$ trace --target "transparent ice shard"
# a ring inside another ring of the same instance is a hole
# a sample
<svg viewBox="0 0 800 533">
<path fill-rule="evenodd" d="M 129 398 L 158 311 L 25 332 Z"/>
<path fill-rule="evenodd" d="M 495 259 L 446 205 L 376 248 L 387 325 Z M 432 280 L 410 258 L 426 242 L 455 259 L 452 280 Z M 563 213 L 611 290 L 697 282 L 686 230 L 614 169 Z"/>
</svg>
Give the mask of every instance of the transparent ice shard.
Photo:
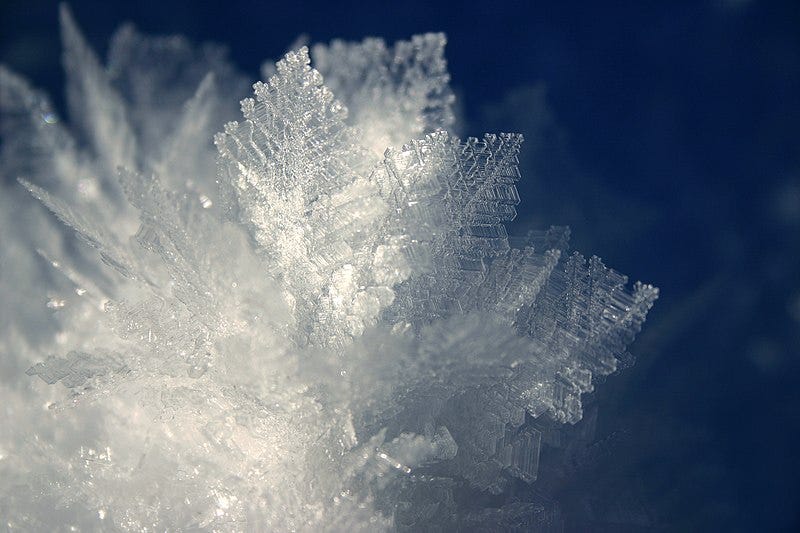
<svg viewBox="0 0 800 533">
<path fill-rule="evenodd" d="M 324 84 L 318 72 L 310 68 L 306 48 L 278 61 L 276 74 L 265 84 L 254 85 L 256 98 L 242 101 L 244 123 L 229 123 L 216 140 L 221 156 L 223 179 L 233 186 L 243 222 L 249 225 L 273 275 L 282 280 L 286 300 L 300 320 L 298 342 L 339 342 L 345 335 L 360 334 L 393 295 L 383 286 L 371 286 L 361 277 L 371 262 L 371 246 L 380 235 L 375 233 L 388 208 L 367 175 L 372 158 L 358 144 L 358 133 L 344 123 L 346 111 Z"/>
<path fill-rule="evenodd" d="M 71 351 L 63 358 L 51 356 L 44 362 L 40 362 L 28 369 L 26 373 L 31 376 L 38 376 L 48 384 L 54 384 L 60 381 L 65 387 L 71 388 L 80 387 L 92 378 L 105 375 L 111 370 L 120 371 L 124 369 L 124 365 L 117 359 L 113 367 L 109 368 L 109 358 L 96 356 L 78 351 Z"/>
<path fill-rule="evenodd" d="M 94 154 L 105 169 L 113 171 L 118 165 L 132 168 L 136 165 L 137 143 L 130 125 L 126 105 L 112 87 L 108 74 L 86 42 L 66 5 L 62 4 L 60 8 L 60 16 L 62 35 L 64 69 L 67 76 L 67 97 L 71 122 L 79 127 L 88 140 Z"/>
<path fill-rule="evenodd" d="M 313 65 L 323 76 L 325 83 L 349 110 L 349 122 L 361 130 L 370 147 L 379 155 L 389 146 L 399 147 L 407 142 L 438 130 L 450 130 L 454 121 L 452 106 L 455 99 L 450 88 L 444 49 L 447 40 L 442 33 L 430 33 L 413 37 L 408 41 L 399 41 L 389 47 L 382 39 L 369 38 L 357 44 L 336 40 L 327 45 L 317 44 L 311 50 Z"/>
<path fill-rule="evenodd" d="M 541 432 L 535 428 L 527 427 L 513 434 L 507 432 L 498 450 L 497 458 L 511 474 L 527 482 L 535 481 L 538 471 L 539 455 L 541 443 Z"/>
<path fill-rule="evenodd" d="M 383 166 L 377 170 L 375 177 L 385 196 L 395 198 L 398 213 L 391 222 L 406 233 L 408 242 L 403 252 L 414 271 L 410 280 L 398 289 L 397 299 L 391 313 L 412 323 L 448 316 L 453 312 L 471 310 L 477 303 L 473 291 L 482 282 L 491 259 L 509 251 L 507 235 L 503 223 L 512 220 L 516 214 L 514 207 L 518 201 L 514 184 L 518 178 L 517 155 L 522 138 L 518 135 L 487 135 L 483 140 L 469 139 L 463 143 L 443 132 L 439 132 L 396 150 L 387 151 Z"/>
<path fill-rule="evenodd" d="M 76 231 L 80 238 L 92 247 L 98 250 L 104 262 L 116 270 L 125 277 L 134 278 L 136 269 L 131 258 L 127 254 L 122 244 L 102 226 L 100 222 L 95 220 L 89 220 L 66 203 L 43 189 L 24 180 L 20 179 L 20 183 L 24 186 L 65 224 Z"/>
<path fill-rule="evenodd" d="M 138 137 L 142 153 L 176 157 L 182 154 L 177 148 L 156 145 L 173 131 L 192 129 L 201 131 L 204 135 L 193 137 L 193 143 L 186 142 L 180 147 L 196 152 L 209 146 L 208 132 L 215 130 L 221 121 L 233 116 L 237 109 L 237 97 L 245 97 L 249 84 L 228 62 L 224 47 L 208 44 L 198 48 L 181 36 L 152 37 L 139 33 L 133 25 L 126 24 L 113 34 L 108 54 L 107 70 L 111 84 L 120 96 L 127 102 L 129 118 Z M 230 98 L 220 98 L 224 93 Z"/>
</svg>

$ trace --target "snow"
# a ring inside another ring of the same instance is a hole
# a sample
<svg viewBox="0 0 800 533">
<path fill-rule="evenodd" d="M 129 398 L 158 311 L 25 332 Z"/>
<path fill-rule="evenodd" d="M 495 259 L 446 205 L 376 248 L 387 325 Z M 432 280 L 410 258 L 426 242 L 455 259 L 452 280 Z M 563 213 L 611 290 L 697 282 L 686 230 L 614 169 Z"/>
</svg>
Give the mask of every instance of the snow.
<svg viewBox="0 0 800 533">
<path fill-rule="evenodd" d="M 520 135 L 503 133 L 462 140 L 455 136 L 442 34 L 421 35 L 389 47 L 380 39 L 304 47 L 287 54 L 243 102 L 237 123 L 234 98 L 244 81 L 215 49 L 194 50 L 183 38 L 146 38 L 127 25 L 115 36 L 108 67 L 103 67 L 84 41 L 67 8 L 61 8 L 71 123 L 67 126 L 44 96 L 6 68 L 0 70 L 4 176 L 11 175 L 89 246 L 74 248 L 73 237 L 16 189 L 0 196 L 2 400 L 5 420 L 0 431 L 0 511 L 10 530 L 47 529 L 361 530 L 478 527 L 489 523 L 544 527 L 555 523 L 557 512 L 543 501 L 477 505 L 463 499 L 465 491 L 503 496 L 514 479 L 535 484 L 542 436 L 538 421 L 573 423 L 582 418 L 581 395 L 592 390 L 594 379 L 614 372 L 659 292 L 567 249 L 568 229 L 554 228 L 510 240 L 504 225 L 516 216 Z M 52 387 L 25 378 L 34 374 Z"/>
</svg>

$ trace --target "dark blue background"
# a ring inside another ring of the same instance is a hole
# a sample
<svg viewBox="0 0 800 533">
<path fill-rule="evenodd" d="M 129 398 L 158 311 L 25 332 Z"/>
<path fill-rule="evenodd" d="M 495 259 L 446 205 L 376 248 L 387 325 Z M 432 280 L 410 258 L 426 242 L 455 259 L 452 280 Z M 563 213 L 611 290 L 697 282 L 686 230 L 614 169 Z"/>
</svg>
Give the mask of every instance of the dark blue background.
<svg viewBox="0 0 800 533">
<path fill-rule="evenodd" d="M 567 530 L 647 531 L 676 530 L 773 531 L 800 528 L 799 402 L 800 354 L 800 1 L 743 0 L 682 2 L 423 2 L 262 2 L 237 0 L 215 3 L 142 0 L 126 3 L 86 0 L 70 4 L 90 43 L 103 54 L 112 31 L 123 21 L 133 21 L 144 33 L 182 33 L 197 42 L 210 40 L 229 45 L 232 60 L 254 78 L 263 59 L 278 57 L 301 32 L 315 42 L 377 35 L 392 41 L 425 31 L 445 31 L 449 38 L 447 57 L 460 102 L 463 134 L 479 135 L 488 130 L 521 131 L 526 134 L 520 216 L 514 230 L 559 223 L 572 226 L 574 247 L 587 254 L 596 253 L 618 270 L 661 287 L 662 295 L 633 349 L 638 364 L 599 386 L 596 438 L 624 434 L 624 441 L 572 479 L 551 486 L 563 509 Z M 0 59 L 63 102 L 56 6 L 54 2 L 3 0 L 0 4 Z"/>
</svg>

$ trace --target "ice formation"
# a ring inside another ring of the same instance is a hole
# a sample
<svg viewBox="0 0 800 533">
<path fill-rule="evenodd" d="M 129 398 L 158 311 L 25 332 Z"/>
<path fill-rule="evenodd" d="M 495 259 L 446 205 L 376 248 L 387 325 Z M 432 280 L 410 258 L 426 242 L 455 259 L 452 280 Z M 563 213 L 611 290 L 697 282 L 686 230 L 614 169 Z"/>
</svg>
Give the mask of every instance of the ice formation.
<svg viewBox="0 0 800 533">
<path fill-rule="evenodd" d="M 71 128 L 67 128 L 46 97 L 5 67 L 0 68 L 3 194 L 0 200 L 1 396 L 4 408 L 0 428 L 0 514 L 9 530 L 325 530 L 547 528 L 552 518 L 539 501 L 524 500 L 514 486 L 535 483 L 542 436 L 539 420 L 573 423 L 581 418 L 581 395 L 592 390 L 594 378 L 614 372 L 658 293 L 651 285 L 633 284 L 598 260 L 567 252 L 568 231 L 561 227 L 509 239 L 504 224 L 516 217 L 519 135 L 501 134 L 461 140 L 455 136 L 442 34 L 427 34 L 390 46 L 377 39 L 300 48 L 266 69 L 273 74 L 242 101 L 239 122 L 235 106 L 247 83 L 214 47 L 194 48 L 181 38 L 149 38 L 126 26 L 114 36 L 107 67 L 100 64 L 64 7 L 61 13 Z M 32 202 L 14 178 L 89 246 L 76 246 L 72 234 Z"/>
</svg>

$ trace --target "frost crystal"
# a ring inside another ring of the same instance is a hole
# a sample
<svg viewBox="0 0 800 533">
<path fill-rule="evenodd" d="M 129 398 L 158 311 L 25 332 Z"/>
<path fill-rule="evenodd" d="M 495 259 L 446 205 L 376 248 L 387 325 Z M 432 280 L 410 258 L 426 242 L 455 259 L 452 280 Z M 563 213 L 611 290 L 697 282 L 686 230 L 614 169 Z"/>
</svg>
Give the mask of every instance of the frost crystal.
<svg viewBox="0 0 800 533">
<path fill-rule="evenodd" d="M 442 34 L 427 34 L 389 47 L 379 39 L 305 47 L 287 54 L 241 103 L 242 120 L 232 123 L 231 95 L 243 92 L 243 82 L 216 47 L 196 50 L 181 38 L 148 38 L 125 26 L 114 39 L 107 68 L 100 64 L 64 8 L 62 22 L 72 131 L 63 124 L 47 98 L 7 69 L 0 67 L 0 108 L 3 118 L 2 173 L 19 181 L 90 247 L 76 249 L 54 220 L 21 201 L 18 188 L 4 186 L 2 204 L 2 382 L 6 419 L 0 432 L 0 512 L 11 529 L 49 529 L 60 523 L 88 529 L 324 530 L 546 528 L 557 525 L 557 508 L 533 490 L 523 502 L 508 491 L 514 480 L 536 483 L 544 421 L 575 423 L 582 417 L 581 395 L 592 390 L 594 378 L 614 372 L 658 293 L 651 285 L 634 284 L 595 258 L 567 253 L 568 230 L 559 227 L 510 240 L 504 225 L 516 216 L 520 135 L 500 134 L 462 140 L 455 137 Z M 26 371 L 62 388 L 19 382 Z"/>
</svg>

